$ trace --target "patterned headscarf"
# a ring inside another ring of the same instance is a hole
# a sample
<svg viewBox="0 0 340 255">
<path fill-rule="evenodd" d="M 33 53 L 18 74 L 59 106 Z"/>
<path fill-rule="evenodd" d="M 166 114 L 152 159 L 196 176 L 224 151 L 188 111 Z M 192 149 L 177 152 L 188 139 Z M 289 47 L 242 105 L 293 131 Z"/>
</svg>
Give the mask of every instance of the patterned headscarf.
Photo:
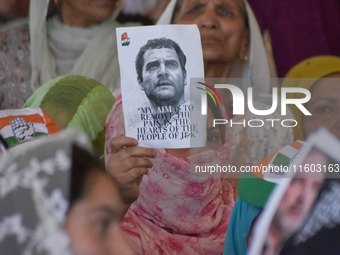
<svg viewBox="0 0 340 255">
<path fill-rule="evenodd" d="M 61 133 L 57 136 L 40 138 L 13 148 L 7 154 L 0 156 L 0 254 L 12 255 L 23 254 L 28 255 L 47 254 L 51 255 L 70 254 L 69 249 L 69 238 L 63 230 L 64 221 L 69 202 L 68 202 L 71 178 L 72 158 L 72 147 L 74 143 L 83 146 L 87 144 L 87 137 L 82 133 L 71 129 Z"/>
<path fill-rule="evenodd" d="M 282 87 L 289 87 L 304 88 L 310 90 L 315 83 L 321 78 L 331 74 L 340 72 L 340 57 L 332 56 L 317 56 L 305 60 L 299 63 L 292 68 L 288 73 L 285 78 L 283 82 Z M 293 128 L 295 140 L 304 140 L 304 136 L 302 126 L 303 125 L 299 124 Z M 302 118 L 302 113 L 295 105 L 289 104 L 289 106 L 296 120 L 300 123 Z M 286 98 L 301 98 L 305 96 L 300 93 L 288 93 Z"/>
</svg>

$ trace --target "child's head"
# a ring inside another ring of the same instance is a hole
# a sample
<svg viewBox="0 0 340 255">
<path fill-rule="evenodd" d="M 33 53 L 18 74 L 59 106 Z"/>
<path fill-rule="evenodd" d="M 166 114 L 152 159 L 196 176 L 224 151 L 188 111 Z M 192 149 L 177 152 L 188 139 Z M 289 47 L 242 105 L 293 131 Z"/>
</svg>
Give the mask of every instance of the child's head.
<svg viewBox="0 0 340 255">
<path fill-rule="evenodd" d="M 133 254 L 120 232 L 119 223 L 124 215 L 124 206 L 120 200 L 114 181 L 106 173 L 101 161 L 83 147 L 88 141 L 83 134 L 71 129 L 63 132 L 53 137 L 44 137 L 15 147 L 0 158 L 0 225 L 9 226 L 0 240 L 0 254 L 41 254 L 40 252 L 48 254 L 73 254 L 77 255 L 94 254 Z"/>
</svg>

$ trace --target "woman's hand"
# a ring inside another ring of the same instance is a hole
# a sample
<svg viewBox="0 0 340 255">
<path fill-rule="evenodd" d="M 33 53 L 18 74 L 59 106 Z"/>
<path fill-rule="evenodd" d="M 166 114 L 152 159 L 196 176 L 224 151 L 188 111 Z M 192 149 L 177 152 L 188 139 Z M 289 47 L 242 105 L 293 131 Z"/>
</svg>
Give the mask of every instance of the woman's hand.
<svg viewBox="0 0 340 255">
<path fill-rule="evenodd" d="M 111 140 L 111 153 L 109 157 L 107 165 L 107 169 L 113 177 L 117 184 L 120 194 L 120 196 L 124 204 L 128 205 L 128 206 L 138 198 L 139 194 L 139 185 L 142 179 L 144 174 L 148 173 L 148 168 L 154 167 L 152 163 L 148 158 L 156 158 L 156 152 L 152 149 L 138 146 L 138 141 L 132 138 L 126 137 L 116 137 Z"/>
</svg>

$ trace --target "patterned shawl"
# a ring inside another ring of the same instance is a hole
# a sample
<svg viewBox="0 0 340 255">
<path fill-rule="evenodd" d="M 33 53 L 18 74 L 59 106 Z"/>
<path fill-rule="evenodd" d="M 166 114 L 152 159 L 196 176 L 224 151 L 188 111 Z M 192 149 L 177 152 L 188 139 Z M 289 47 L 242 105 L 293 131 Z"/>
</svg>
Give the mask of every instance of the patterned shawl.
<svg viewBox="0 0 340 255">
<path fill-rule="evenodd" d="M 118 63 L 117 49 L 115 28 L 122 25 L 115 21 L 120 9 L 117 9 L 108 20 L 97 26 L 96 34 L 93 39 L 89 42 L 80 56 L 76 60 L 72 69 L 69 74 L 77 74 L 87 76 L 99 81 L 103 84 L 112 92 L 120 87 L 120 77 Z M 49 0 L 31 0 L 29 14 L 30 36 L 31 64 L 32 68 L 31 87 L 33 92 L 43 84 L 58 76 L 56 72 L 56 60 L 52 53 L 49 42 L 48 34 L 47 19 Z M 74 46 L 74 42 L 81 44 L 81 41 L 78 42 L 78 38 L 82 33 L 73 27 L 69 26 L 60 26 L 58 31 L 49 35 L 54 38 L 58 38 L 59 45 L 62 45 L 64 50 L 69 46 L 71 50 Z M 68 36 L 70 31 L 73 32 L 73 37 Z M 60 72 L 59 75 L 65 75 Z"/>
<path fill-rule="evenodd" d="M 18 146 L 12 149 L 0 158 L 0 254 L 15 255 L 19 254 L 30 255 L 51 254 L 49 255 L 69 254 L 69 240 L 62 227 L 65 219 L 65 215 L 68 208 L 68 203 L 70 180 L 70 170 L 72 166 L 72 144 L 76 142 L 81 145 L 87 144 L 87 137 L 78 131 L 68 130 L 54 137 L 44 137 Z"/>
</svg>

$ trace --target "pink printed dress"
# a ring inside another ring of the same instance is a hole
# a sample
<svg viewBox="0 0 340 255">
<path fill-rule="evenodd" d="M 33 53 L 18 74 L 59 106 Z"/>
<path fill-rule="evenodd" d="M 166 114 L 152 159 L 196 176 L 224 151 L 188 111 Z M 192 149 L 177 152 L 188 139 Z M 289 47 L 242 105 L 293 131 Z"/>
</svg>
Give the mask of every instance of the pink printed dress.
<svg viewBox="0 0 340 255">
<path fill-rule="evenodd" d="M 156 149 L 157 157 L 152 160 L 154 167 L 144 176 L 140 186 L 140 196 L 131 206 L 122 222 L 122 229 L 138 254 L 152 255 L 163 254 L 171 255 L 182 254 L 222 254 L 229 218 L 235 202 L 236 196 L 235 189 L 227 179 L 215 178 L 208 174 L 199 174 L 190 173 L 190 164 L 208 165 L 213 162 L 223 165 L 228 163 L 230 152 L 230 144 L 227 142 L 216 151 L 210 150 L 185 158 L 178 158 L 168 153 L 163 149 Z M 122 108 L 122 99 L 119 95 L 108 117 L 106 125 L 106 142 L 105 155 L 107 160 L 110 153 L 110 142 L 112 138 L 125 135 L 124 128 L 124 120 Z"/>
</svg>

